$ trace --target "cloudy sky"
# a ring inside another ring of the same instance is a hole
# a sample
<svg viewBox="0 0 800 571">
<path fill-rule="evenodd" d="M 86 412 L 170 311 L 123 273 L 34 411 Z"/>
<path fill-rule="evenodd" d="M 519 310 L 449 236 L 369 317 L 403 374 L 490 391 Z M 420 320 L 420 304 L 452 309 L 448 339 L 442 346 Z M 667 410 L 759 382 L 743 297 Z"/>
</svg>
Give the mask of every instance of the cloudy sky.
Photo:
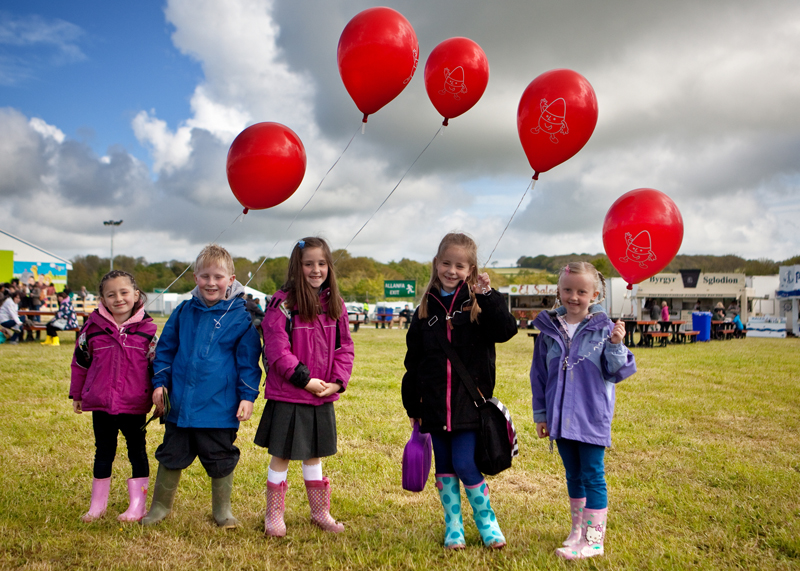
<svg viewBox="0 0 800 571">
<path fill-rule="evenodd" d="M 203 244 L 216 238 L 236 256 L 287 255 L 294 239 L 319 234 L 338 247 L 386 262 L 406 257 L 422 261 L 432 258 L 441 235 L 450 230 L 468 231 L 478 240 L 484 262 L 495 245 L 533 175 L 517 135 L 516 116 L 520 96 L 534 77 L 554 68 L 571 68 L 589 79 L 599 99 L 599 120 L 591 140 L 575 157 L 540 176 L 491 259 L 511 266 L 519 257 L 602 251 L 602 218 L 615 199 L 631 189 L 651 186 L 674 199 L 685 219 L 684 254 L 735 254 L 750 258 L 784 259 L 800 253 L 800 2 L 773 0 L 768 7 L 744 0 L 666 1 L 513 0 L 499 2 L 399 0 L 385 3 L 408 18 L 420 41 L 420 64 L 412 81 L 396 99 L 370 117 L 364 136 L 360 132 L 290 229 L 286 230 L 359 127 L 362 117 L 342 84 L 337 68 L 336 47 L 345 24 L 357 13 L 376 4 L 353 0 L 145 0 L 134 2 L 28 0 L 0 6 L 0 227 L 66 258 L 87 254 L 108 255 L 110 233 L 102 221 L 124 219 L 115 236 L 115 253 L 155 260 L 192 259 Z M 304 181 L 293 197 L 273 209 L 252 212 L 233 225 L 241 209 L 226 183 L 225 160 L 231 141 L 245 126 L 262 121 L 282 122 L 302 138 L 309 161 Z M 443 136 L 436 137 L 385 205 L 353 241 L 354 237 L 436 133 L 441 120 L 425 93 L 423 69 L 427 56 L 439 42 L 457 35 L 473 39 L 485 50 L 491 68 L 487 91 L 473 109 L 452 121 Z"/>
</svg>

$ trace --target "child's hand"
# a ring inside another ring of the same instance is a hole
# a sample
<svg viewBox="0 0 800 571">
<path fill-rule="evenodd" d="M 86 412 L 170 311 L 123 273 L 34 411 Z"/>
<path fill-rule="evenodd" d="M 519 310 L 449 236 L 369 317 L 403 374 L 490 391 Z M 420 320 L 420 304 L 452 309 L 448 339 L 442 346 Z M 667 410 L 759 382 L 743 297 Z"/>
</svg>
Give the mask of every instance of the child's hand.
<svg viewBox="0 0 800 571">
<path fill-rule="evenodd" d="M 341 384 L 334 382 L 332 383 L 322 383 L 325 385 L 325 389 L 321 392 L 316 394 L 317 397 L 322 398 L 332 395 L 336 393 L 341 389 Z"/>
<path fill-rule="evenodd" d="M 237 414 L 237 419 L 240 421 L 246 421 L 250 419 L 252 415 L 254 405 L 252 401 L 242 400 L 240 403 Z"/>
<path fill-rule="evenodd" d="M 482 273 L 478 275 L 477 282 L 473 287 L 473 292 L 477 294 L 480 293 L 487 294 L 491 289 L 491 282 L 488 273 Z"/>
<path fill-rule="evenodd" d="M 77 400 L 73 400 L 73 409 L 76 414 L 82 414 L 82 401 Z"/>
<path fill-rule="evenodd" d="M 547 428 L 547 422 L 540 422 L 536 424 L 536 430 L 538 438 L 544 438 L 549 436 L 549 432 Z"/>
<path fill-rule="evenodd" d="M 316 378 L 312 378 L 304 388 L 309 392 L 317 396 L 327 388 L 327 384 L 320 379 Z"/>
<path fill-rule="evenodd" d="M 626 330 L 625 329 L 625 325 L 622 320 L 618 320 L 615 325 L 610 338 L 610 342 L 613 344 L 618 344 L 624 339 Z"/>
<path fill-rule="evenodd" d="M 421 425 L 421 418 L 413 418 L 409 417 L 412 429 L 413 429 L 414 425 L 416 424 Z"/>
<path fill-rule="evenodd" d="M 164 388 L 162 387 L 157 387 L 153 392 L 152 400 L 156 408 L 155 417 L 159 417 L 163 414 L 164 410 L 164 400 L 163 396 Z"/>
</svg>

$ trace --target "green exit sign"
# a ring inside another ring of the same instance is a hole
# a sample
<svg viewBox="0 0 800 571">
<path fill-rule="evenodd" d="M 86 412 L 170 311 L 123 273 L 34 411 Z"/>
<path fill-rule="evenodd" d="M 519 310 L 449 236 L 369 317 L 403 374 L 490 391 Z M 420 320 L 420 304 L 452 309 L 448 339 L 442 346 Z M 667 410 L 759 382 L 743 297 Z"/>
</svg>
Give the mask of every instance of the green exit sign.
<svg viewBox="0 0 800 571">
<path fill-rule="evenodd" d="M 415 280 L 386 280 L 384 283 L 384 297 L 389 298 L 396 298 L 415 297 L 416 291 L 415 284 Z"/>
</svg>

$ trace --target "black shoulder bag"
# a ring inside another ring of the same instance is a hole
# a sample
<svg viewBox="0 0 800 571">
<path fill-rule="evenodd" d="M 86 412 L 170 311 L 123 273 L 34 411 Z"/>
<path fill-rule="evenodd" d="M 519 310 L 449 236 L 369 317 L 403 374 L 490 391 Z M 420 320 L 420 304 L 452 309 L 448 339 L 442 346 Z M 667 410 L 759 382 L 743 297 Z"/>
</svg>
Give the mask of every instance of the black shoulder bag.
<svg viewBox="0 0 800 571">
<path fill-rule="evenodd" d="M 493 397 L 487 400 L 478 389 L 471 376 L 443 332 L 440 328 L 437 332 L 437 338 L 447 357 L 450 361 L 470 394 L 479 412 L 480 422 L 475 451 L 475 461 L 478 468 L 485 475 L 495 475 L 510 467 L 512 463 L 512 458 L 518 454 L 516 434 L 508 409 L 498 400 Z"/>
</svg>

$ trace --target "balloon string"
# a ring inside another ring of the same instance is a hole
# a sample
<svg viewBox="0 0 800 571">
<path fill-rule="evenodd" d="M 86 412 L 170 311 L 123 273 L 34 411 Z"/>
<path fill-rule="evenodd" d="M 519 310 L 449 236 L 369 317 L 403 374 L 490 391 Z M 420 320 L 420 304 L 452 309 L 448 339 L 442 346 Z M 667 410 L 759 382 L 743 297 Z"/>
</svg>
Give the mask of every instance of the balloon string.
<svg viewBox="0 0 800 571">
<path fill-rule="evenodd" d="M 342 250 L 342 252 L 334 262 L 335 265 L 347 249 L 361 232 L 398 188 L 404 179 L 419 159 L 431 145 L 436 138 L 442 131 L 443 127 L 440 126 L 437 130 L 430 142 L 426 145 L 416 158 L 407 169 L 394 187 L 367 220 L 359 229 Z"/>
<path fill-rule="evenodd" d="M 190 263 L 177 278 L 170 283 L 162 292 L 151 301 L 148 302 L 145 308 L 149 307 L 158 300 L 162 298 L 164 293 L 167 293 L 172 286 L 189 270 L 194 263 Z M 211 243 L 216 243 L 223 234 L 232 227 L 239 221 L 243 221 L 244 219 L 245 213 L 239 214 L 227 228 L 223 229 L 220 233 Z"/>
<path fill-rule="evenodd" d="M 534 188 L 537 179 L 533 178 L 527 187 L 504 229 L 499 238 L 495 246 L 491 252 L 488 259 L 483 265 L 485 270 L 504 235 L 511 223 L 513 219 L 520 207 L 523 201 L 529 190 L 531 190 Z"/>
<path fill-rule="evenodd" d="M 295 215 L 286 228 L 269 250 L 255 271 L 249 277 L 244 287 L 248 286 L 282 239 L 287 235 L 290 229 L 299 216 L 308 205 L 317 193 L 320 188 L 327 177 L 343 156 L 350 146 L 361 128 L 360 125 L 353 134 L 345 147 L 338 157 L 325 174 L 320 181 L 310 197 Z M 216 326 L 219 327 L 222 320 L 231 308 L 234 300 L 232 299 L 226 310 L 219 320 L 216 320 Z"/>
</svg>

